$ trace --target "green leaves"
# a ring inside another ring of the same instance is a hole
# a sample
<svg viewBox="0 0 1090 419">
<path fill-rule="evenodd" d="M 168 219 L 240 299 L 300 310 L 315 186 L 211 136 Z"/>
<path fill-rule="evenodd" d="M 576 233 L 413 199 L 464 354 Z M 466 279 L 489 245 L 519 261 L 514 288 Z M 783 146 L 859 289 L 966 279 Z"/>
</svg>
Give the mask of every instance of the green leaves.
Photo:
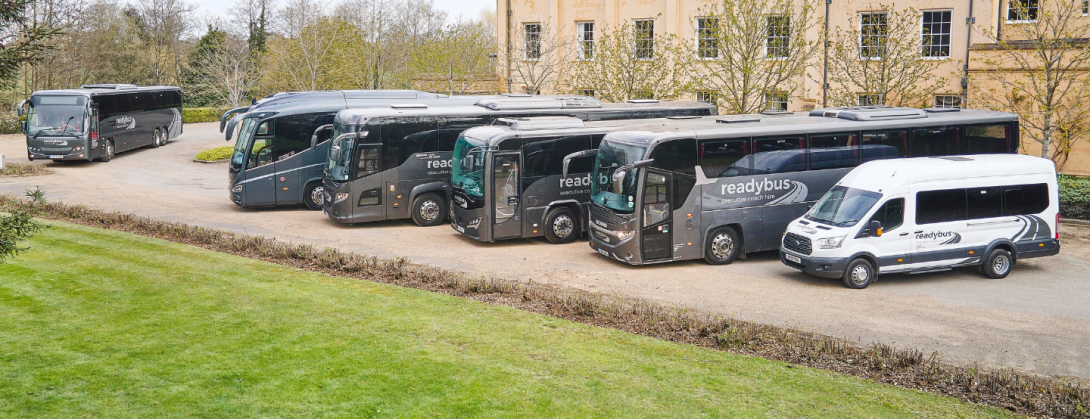
<svg viewBox="0 0 1090 419">
<path fill-rule="evenodd" d="M 25 192 L 29 202 L 23 203 L 11 203 L 7 209 L 9 214 L 5 216 L 0 216 L 0 264 L 4 260 L 14 256 L 27 249 L 18 246 L 18 243 L 31 237 L 43 228 L 41 224 L 37 223 L 33 218 L 38 212 L 38 206 L 45 203 L 44 192 L 38 188 L 34 190 Z"/>
</svg>

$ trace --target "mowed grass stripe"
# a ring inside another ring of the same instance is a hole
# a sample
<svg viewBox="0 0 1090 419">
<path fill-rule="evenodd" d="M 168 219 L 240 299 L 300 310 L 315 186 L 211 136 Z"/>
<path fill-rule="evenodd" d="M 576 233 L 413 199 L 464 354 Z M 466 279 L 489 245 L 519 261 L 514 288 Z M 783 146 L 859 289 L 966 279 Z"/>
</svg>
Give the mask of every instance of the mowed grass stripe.
<svg viewBox="0 0 1090 419">
<path fill-rule="evenodd" d="M 677 344 L 424 291 L 322 275 L 131 234 L 55 222 L 29 244 L 32 250 L 0 265 L 0 417 L 300 416 L 579 417 L 741 417 L 839 417 L 1004 416 L 1003 411 L 824 371 Z"/>
</svg>

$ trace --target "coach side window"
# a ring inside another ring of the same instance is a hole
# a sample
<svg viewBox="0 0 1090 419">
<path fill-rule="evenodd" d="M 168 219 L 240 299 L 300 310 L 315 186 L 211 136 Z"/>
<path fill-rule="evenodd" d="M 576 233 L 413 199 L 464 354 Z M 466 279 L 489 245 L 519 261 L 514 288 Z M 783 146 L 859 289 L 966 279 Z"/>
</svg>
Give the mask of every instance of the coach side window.
<svg viewBox="0 0 1090 419">
<path fill-rule="evenodd" d="M 1007 186 L 1004 190 L 1004 215 L 1024 215 L 1037 214 L 1047 209 L 1050 204 L 1050 199 L 1047 184 L 1032 184 L 1028 185 Z"/>
<path fill-rule="evenodd" d="M 857 133 L 838 133 L 836 134 L 825 134 L 811 135 L 809 139 L 808 162 L 808 170 L 817 170 L 855 167 L 858 163 L 857 149 L 858 137 Z"/>
<path fill-rule="evenodd" d="M 534 142 L 528 139 L 523 147 L 525 172 L 523 177 L 530 178 L 562 174 L 564 157 L 569 154 L 589 149 L 591 142 L 589 135 L 576 135 Z M 593 164 L 592 159 L 584 158 L 572 159 L 569 165 L 569 174 L 591 172 Z"/>
<path fill-rule="evenodd" d="M 966 189 L 951 189 L 934 191 L 918 192 L 916 198 L 916 224 L 919 225 L 955 221 L 961 221 L 966 219 Z"/>
<path fill-rule="evenodd" d="M 1000 187 L 988 187 L 984 188 L 971 188 L 967 189 L 968 219 L 978 219 L 1002 216 L 1003 206 L 1002 195 Z"/>
<path fill-rule="evenodd" d="M 310 148 L 313 131 L 324 122 L 332 122 L 330 115 L 318 113 L 291 115 L 276 118 L 274 132 L 276 161 L 283 160 Z"/>
<path fill-rule="evenodd" d="M 764 174 L 806 171 L 805 136 L 791 137 L 767 138 L 754 139 L 753 169 L 753 173 L 766 173 Z"/>
<path fill-rule="evenodd" d="M 736 139 L 709 141 L 701 141 L 698 147 L 699 153 L 699 162 L 704 174 L 708 178 L 742 176 L 750 174 L 752 160 L 744 158 L 750 154 L 750 139 Z"/>
<path fill-rule="evenodd" d="M 931 127 L 927 128 L 914 129 L 911 141 L 911 157 L 944 156 L 960 154 L 960 142 L 959 135 L 960 131 L 959 127 Z"/>
<path fill-rule="evenodd" d="M 427 138 L 418 138 L 437 133 L 438 125 L 438 118 L 433 116 L 410 116 L 408 117 L 398 117 L 384 118 L 382 122 L 381 134 L 383 145 L 382 169 L 387 170 L 401 165 L 414 153 L 420 150 L 414 147 L 420 147 Z"/>
<path fill-rule="evenodd" d="M 1012 151 L 1010 129 L 1010 125 L 1006 124 L 997 124 L 993 125 L 974 125 L 965 127 L 965 132 L 963 148 L 963 154 L 986 154 L 1007 153 Z"/>
<path fill-rule="evenodd" d="M 907 132 L 902 130 L 890 131 L 863 132 L 861 136 L 861 163 L 876 160 L 907 157 L 909 148 Z"/>
</svg>

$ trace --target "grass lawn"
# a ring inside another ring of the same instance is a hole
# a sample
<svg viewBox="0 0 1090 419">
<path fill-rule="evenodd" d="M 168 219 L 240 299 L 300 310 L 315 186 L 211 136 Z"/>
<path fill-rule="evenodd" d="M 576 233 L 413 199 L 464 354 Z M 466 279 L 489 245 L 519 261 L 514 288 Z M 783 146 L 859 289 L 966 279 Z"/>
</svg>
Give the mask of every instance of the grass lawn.
<svg viewBox="0 0 1090 419">
<path fill-rule="evenodd" d="M 0 265 L 0 417 L 297 417 L 302 416 L 519 417 L 837 417 L 1004 416 L 1006 412 L 818 370 L 691 347 L 424 291 L 326 276 L 140 236 L 53 222 L 52 227 L 29 242 L 32 250 Z"/>
</svg>

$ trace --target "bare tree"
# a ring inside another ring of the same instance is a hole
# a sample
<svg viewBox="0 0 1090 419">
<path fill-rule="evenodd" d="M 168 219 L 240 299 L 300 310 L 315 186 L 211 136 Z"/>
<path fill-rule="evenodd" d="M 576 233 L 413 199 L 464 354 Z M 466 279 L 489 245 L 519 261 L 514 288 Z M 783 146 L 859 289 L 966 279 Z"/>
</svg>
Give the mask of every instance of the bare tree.
<svg viewBox="0 0 1090 419">
<path fill-rule="evenodd" d="M 973 84 L 979 97 L 974 103 L 990 108 L 1017 113 L 1023 138 L 1031 139 L 1041 146 L 1040 157 L 1054 159 L 1062 168 L 1073 145 L 1087 136 L 1089 127 L 1086 122 L 1090 114 L 1090 45 L 1086 38 L 1090 33 L 1090 22 L 1082 14 L 1082 1 L 1060 0 L 1049 2 L 1023 2 L 1012 0 L 1009 20 L 1018 20 L 1021 24 L 1004 26 L 1003 39 L 999 39 L 995 32 L 982 28 L 978 30 L 994 43 L 978 46 L 979 58 L 973 59 L 980 63 L 984 71 L 976 73 Z"/>
<path fill-rule="evenodd" d="M 949 76 L 938 75 L 936 71 L 944 61 L 928 59 L 922 55 L 932 53 L 930 37 L 922 36 L 920 30 L 920 13 L 914 8 L 896 9 L 886 5 L 878 5 L 873 12 L 860 14 L 848 29 L 837 28 L 831 36 L 832 42 L 829 59 L 831 85 L 829 92 L 830 101 L 839 106 L 872 105 L 912 106 L 917 107 L 925 105 L 935 92 L 949 83 Z"/>
<path fill-rule="evenodd" d="M 271 29 L 270 24 L 276 14 L 275 0 L 236 0 L 229 12 L 234 27 L 239 28 L 245 27 L 249 45 L 252 54 L 264 51 L 268 34 Z"/>
<path fill-rule="evenodd" d="M 506 51 L 500 51 L 503 62 L 510 66 L 512 82 L 521 84 L 526 93 L 554 92 L 558 89 L 559 83 L 563 81 L 569 64 L 575 57 L 574 40 L 560 35 L 547 21 L 540 23 L 526 23 L 512 32 L 510 56 L 505 56 Z"/>
<path fill-rule="evenodd" d="M 697 39 L 688 53 L 694 57 L 693 66 L 698 76 L 693 79 L 693 89 L 715 93 L 712 97 L 725 112 L 740 114 L 765 111 L 768 97 L 786 100 L 798 90 L 810 60 L 816 55 L 821 42 L 805 38 L 817 23 L 815 7 L 812 3 L 787 0 L 750 1 L 725 0 L 702 8 L 700 15 L 693 23 Z"/>
<path fill-rule="evenodd" d="M 568 89 L 577 92 L 592 90 L 595 95 L 607 101 L 619 102 L 631 99 L 655 99 L 670 100 L 678 98 L 688 90 L 689 55 L 679 45 L 674 34 L 660 35 L 654 34 L 653 19 L 632 24 L 626 23 L 615 29 L 601 31 L 602 35 L 593 45 L 593 55 L 574 62 L 570 74 L 566 79 Z"/>
<path fill-rule="evenodd" d="M 145 44 L 154 82 L 160 84 L 172 84 L 177 82 L 185 64 L 185 46 L 182 40 L 195 22 L 193 18 L 194 6 L 181 0 L 141 0 L 136 7 L 135 11 L 140 20 L 140 24 L 145 38 Z"/>
<path fill-rule="evenodd" d="M 250 45 L 248 40 L 236 35 L 228 35 L 225 39 L 198 59 L 194 73 L 197 85 L 203 91 L 214 94 L 219 103 L 235 106 L 242 102 L 251 92 L 256 85 L 260 78 L 250 53 Z"/>
</svg>

